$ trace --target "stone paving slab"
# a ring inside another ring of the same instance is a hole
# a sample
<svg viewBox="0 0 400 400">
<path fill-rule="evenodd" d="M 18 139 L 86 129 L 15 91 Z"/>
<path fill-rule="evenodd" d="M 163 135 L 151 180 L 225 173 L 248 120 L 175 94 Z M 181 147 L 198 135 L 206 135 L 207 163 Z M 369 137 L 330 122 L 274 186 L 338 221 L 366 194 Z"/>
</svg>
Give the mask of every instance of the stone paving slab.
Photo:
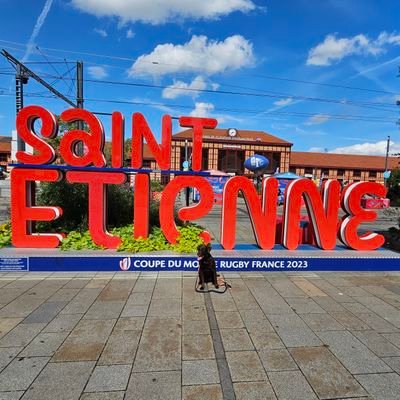
<svg viewBox="0 0 400 400">
<path fill-rule="evenodd" d="M 270 372 L 268 376 L 271 382 L 273 388 L 279 400 L 317 400 L 318 398 L 300 371 L 284 371 L 282 372 Z"/>
<path fill-rule="evenodd" d="M 56 399 L 61 400 L 72 400 L 79 399 L 94 367 L 95 362 L 84 362 L 50 363 L 48 364 L 26 392 L 24 396 L 24 400 L 52 400 Z"/>
<path fill-rule="evenodd" d="M 186 386 L 182 388 L 182 400 L 200 400 L 198 399 L 207 400 L 223 400 L 223 396 L 222 391 L 220 385 L 195 385 L 193 386 Z"/>
<path fill-rule="evenodd" d="M 64 400 L 212 400 L 356 400 L 399 400 L 400 389 L 400 273 L 321 272 L 317 273 L 224 273 L 233 288 L 224 294 L 201 294 L 194 291 L 195 273 L 45 273 L 1 273 L 0 281 L 0 399 Z"/>
<path fill-rule="evenodd" d="M 85 392 L 97 392 L 118 391 L 122 391 L 126 389 L 130 374 L 131 369 L 131 365 L 112 365 L 108 366 L 97 366 L 94 370 L 85 388 Z"/>
<path fill-rule="evenodd" d="M 352 374 L 374 373 L 391 372 L 390 368 L 366 346 L 356 339 L 350 332 L 344 331 L 336 332 L 319 332 L 318 335 L 324 343 Z"/>
<path fill-rule="evenodd" d="M 342 365 L 334 355 L 326 347 L 310 347 L 308 348 L 295 348 L 290 350 L 291 354 L 312 387 L 320 399 L 328 399 L 347 396 L 360 396 L 366 394 L 362 388 L 346 369 Z"/>
<path fill-rule="evenodd" d="M 240 382 L 234 384 L 234 389 L 236 397 L 236 400 L 276 400 L 276 397 L 272 388 L 269 382 Z"/>
<path fill-rule="evenodd" d="M 167 400 L 180 400 L 182 391 L 181 384 L 181 371 L 165 371 L 163 372 L 137 373 L 132 373 L 130 379 L 128 388 L 125 396 L 125 400 L 135 400 L 139 399 L 154 400 L 164 399 Z"/>
</svg>

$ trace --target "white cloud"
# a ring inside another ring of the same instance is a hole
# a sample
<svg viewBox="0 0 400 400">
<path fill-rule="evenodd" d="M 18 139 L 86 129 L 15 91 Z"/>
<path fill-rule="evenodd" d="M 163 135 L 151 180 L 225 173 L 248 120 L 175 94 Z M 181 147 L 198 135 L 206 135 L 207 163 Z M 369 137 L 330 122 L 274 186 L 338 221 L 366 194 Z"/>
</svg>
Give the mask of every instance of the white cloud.
<svg viewBox="0 0 400 400">
<path fill-rule="evenodd" d="M 387 141 L 383 140 L 373 143 L 367 142 L 343 147 L 339 147 L 329 151 L 330 153 L 351 154 L 378 155 L 385 156 L 386 152 Z M 396 153 L 400 153 L 400 143 L 390 142 L 390 154 Z"/>
<path fill-rule="evenodd" d="M 202 76 L 198 76 L 190 83 L 186 83 L 182 81 L 174 81 L 174 84 L 164 89 L 162 93 L 163 98 L 173 99 L 182 96 L 188 96 L 197 97 L 199 93 L 194 90 L 202 90 L 206 89 L 207 85 Z"/>
<path fill-rule="evenodd" d="M 252 43 L 240 35 L 231 36 L 222 41 L 209 40 L 206 36 L 198 36 L 194 35 L 190 41 L 182 45 L 169 43 L 157 45 L 151 53 L 140 56 L 128 71 L 130 77 L 142 75 L 147 75 L 160 76 L 180 72 L 201 72 L 204 74 L 211 74 L 224 72 L 230 70 L 236 70 L 243 67 L 252 65 L 255 60 Z"/>
<path fill-rule="evenodd" d="M 307 151 L 310 152 L 321 153 L 325 152 L 326 149 L 321 147 L 312 147 Z"/>
<path fill-rule="evenodd" d="M 394 33 L 388 33 L 383 30 L 376 39 L 372 40 L 362 33 L 349 38 L 337 38 L 336 34 L 330 34 L 325 37 L 324 41 L 309 51 L 307 62 L 307 65 L 328 66 L 343 59 L 344 57 L 352 55 L 373 55 L 375 56 L 386 51 L 386 46 L 396 45 L 400 45 L 400 34 Z"/>
<path fill-rule="evenodd" d="M 307 120 L 304 124 L 307 125 L 317 125 L 322 124 L 329 120 L 330 118 L 330 116 L 323 114 L 315 114 Z"/>
<path fill-rule="evenodd" d="M 95 27 L 94 32 L 103 37 L 107 37 L 108 35 L 108 33 L 103 29 L 96 28 Z"/>
<path fill-rule="evenodd" d="M 211 86 L 212 90 L 216 91 L 217 90 L 220 88 L 220 84 L 216 83 L 211 83 Z"/>
<path fill-rule="evenodd" d="M 190 116 L 202 117 L 207 118 L 215 118 L 218 122 L 218 126 L 229 121 L 237 123 L 242 123 L 245 121 L 239 117 L 234 117 L 230 115 L 226 114 L 216 113 L 214 111 L 215 107 L 213 103 L 200 102 L 196 102 L 194 110 L 190 114 Z"/>
<path fill-rule="evenodd" d="M 135 33 L 131 30 L 133 29 L 128 29 L 126 34 L 126 38 L 130 39 L 134 37 L 135 35 Z"/>
<path fill-rule="evenodd" d="M 292 104 L 293 99 L 289 97 L 289 98 L 284 99 L 280 99 L 280 100 L 274 102 L 273 104 L 277 106 L 285 106 L 290 104 L 291 102 Z"/>
<path fill-rule="evenodd" d="M 196 102 L 195 104 L 195 108 L 190 114 L 190 116 L 201 117 L 211 117 L 211 113 L 212 113 L 215 107 L 212 103 L 200 102 Z"/>
<path fill-rule="evenodd" d="M 196 20 L 203 19 L 217 19 L 222 16 L 238 11 L 245 13 L 256 9 L 256 5 L 250 0 L 203 0 L 199 1 L 177 0 L 156 0 L 158 1 L 145 0 L 72 0 L 72 4 L 80 10 L 94 15 L 98 17 L 117 17 L 122 24 L 130 21 L 134 22 L 139 21 L 152 24 L 160 24 L 170 22 L 179 22 L 186 19 Z"/>
<path fill-rule="evenodd" d="M 101 66 L 90 66 L 86 69 L 88 69 L 88 72 L 91 77 L 97 79 L 103 79 L 107 77 L 108 75 L 107 69 Z"/>
</svg>

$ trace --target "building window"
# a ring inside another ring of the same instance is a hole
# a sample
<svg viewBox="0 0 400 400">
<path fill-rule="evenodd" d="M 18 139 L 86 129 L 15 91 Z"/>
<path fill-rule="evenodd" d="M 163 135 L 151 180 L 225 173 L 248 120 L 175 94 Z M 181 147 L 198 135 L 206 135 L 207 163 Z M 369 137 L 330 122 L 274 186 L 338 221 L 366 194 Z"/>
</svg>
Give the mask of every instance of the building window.
<svg viewBox="0 0 400 400">
<path fill-rule="evenodd" d="M 361 171 L 359 170 L 354 170 L 353 172 L 353 176 L 356 177 L 361 177 Z"/>
<path fill-rule="evenodd" d="M 322 169 L 321 172 L 321 176 L 323 175 L 324 177 L 328 177 L 329 175 L 329 170 L 327 169 Z"/>
<path fill-rule="evenodd" d="M 268 167 L 265 171 L 267 173 L 275 173 L 277 170 L 277 168 L 280 168 L 281 158 L 281 153 L 279 152 L 271 152 L 259 151 L 255 151 L 255 154 L 258 154 L 263 156 L 269 160 L 269 164 Z"/>
<path fill-rule="evenodd" d="M 245 151 L 241 150 L 218 150 L 218 170 L 223 171 L 228 173 L 243 174 L 244 172 Z"/>
<path fill-rule="evenodd" d="M 289 170 L 289 172 L 296 174 L 296 168 L 294 167 L 290 167 Z"/>
<path fill-rule="evenodd" d="M 202 151 L 202 170 L 208 170 L 209 158 L 209 149 L 207 148 L 203 148 Z"/>
<path fill-rule="evenodd" d="M 313 168 L 305 168 L 304 172 L 305 176 L 306 174 L 309 175 L 313 175 Z"/>
<path fill-rule="evenodd" d="M 7 162 L 8 158 L 7 154 L 0 154 L 0 162 Z"/>
<path fill-rule="evenodd" d="M 345 174 L 345 170 L 343 169 L 338 169 L 337 172 L 337 176 L 342 176 L 342 178 Z"/>
<path fill-rule="evenodd" d="M 142 165 L 143 168 L 151 168 L 151 160 L 143 160 Z"/>
<path fill-rule="evenodd" d="M 377 171 L 369 171 L 369 177 L 372 178 L 376 178 L 377 176 Z"/>
<path fill-rule="evenodd" d="M 162 174 L 161 177 L 161 184 L 165 186 L 166 185 L 169 183 L 170 179 L 170 175 L 168 174 L 169 175 Z"/>
</svg>

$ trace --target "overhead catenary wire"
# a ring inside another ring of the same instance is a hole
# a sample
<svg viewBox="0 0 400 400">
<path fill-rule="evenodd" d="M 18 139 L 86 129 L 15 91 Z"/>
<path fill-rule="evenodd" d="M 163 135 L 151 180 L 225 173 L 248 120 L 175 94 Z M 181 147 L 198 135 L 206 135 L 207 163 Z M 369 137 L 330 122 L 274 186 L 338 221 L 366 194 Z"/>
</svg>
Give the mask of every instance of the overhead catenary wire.
<svg viewBox="0 0 400 400">
<path fill-rule="evenodd" d="M 40 53 L 45 60 L 46 60 L 48 66 L 49 65 L 58 76 L 60 76 L 60 78 L 66 85 L 68 89 L 69 86 L 65 79 L 53 64 L 48 58 L 44 52 L 43 53 L 39 47 L 40 46 L 35 46 L 35 47 Z"/>
<path fill-rule="evenodd" d="M 315 97 L 295 95 L 288 93 L 282 93 L 238 86 L 230 85 L 225 85 L 254 91 L 255 92 L 242 92 L 223 90 L 187 88 L 175 88 L 168 85 L 160 85 L 137 82 L 116 81 L 92 79 L 86 79 L 87 82 L 100 84 L 121 85 L 161 89 L 182 90 L 192 92 L 203 92 L 215 94 L 246 96 L 274 98 L 284 99 L 291 98 L 301 101 L 309 101 L 333 103 L 373 109 L 385 112 L 393 112 L 397 114 L 397 111 L 387 109 L 386 107 L 392 107 L 396 104 L 377 102 L 371 102 Z M 264 110 L 233 109 L 231 108 L 219 108 L 213 111 L 223 111 L 239 113 L 244 113 L 261 114 L 255 117 L 262 119 L 268 118 L 268 115 L 293 116 L 302 117 L 306 116 L 315 117 L 316 113 L 306 113 L 282 111 L 277 111 L 276 109 Z M 330 114 L 319 110 L 317 113 L 332 119 L 355 120 L 369 122 L 393 123 L 395 121 L 384 116 L 366 116 L 343 114 Z M 155 107 L 171 107 L 193 109 L 193 106 L 181 105 L 164 103 L 144 102 L 133 102 L 122 100 L 111 100 L 105 99 L 87 98 L 85 101 L 121 104 L 132 104 Z M 70 73 L 70 69 L 62 75 L 53 67 L 57 75 L 43 73 L 43 76 L 50 77 L 57 79 L 70 80 L 72 85 L 74 80 Z M 40 96 L 42 93 L 30 93 L 29 96 L 53 98 L 55 96 Z M 5 72 L 0 74 L 7 75 L 14 75 L 11 73 Z M 64 76 L 70 74 L 69 78 Z M 51 61 L 46 63 L 51 65 Z"/>
<path fill-rule="evenodd" d="M 293 99 L 304 101 L 322 102 L 343 105 L 374 109 L 380 111 L 397 113 L 397 109 L 390 110 L 385 107 L 396 107 L 395 103 L 368 102 L 349 100 L 326 98 L 322 98 L 306 96 L 296 95 L 288 93 L 283 93 L 267 91 L 263 91 L 259 93 L 255 92 L 242 92 L 222 90 L 204 89 L 173 87 L 166 85 L 135 82 L 117 81 L 92 79 L 87 78 L 85 82 L 100 84 L 115 85 L 161 89 L 167 89 L 194 92 L 213 94 L 217 94 L 237 96 L 258 97 L 285 99 L 289 97 Z M 58 78 L 58 76 L 45 73 L 41 76 L 49 78 Z M 0 73 L 0 75 L 13 75 L 9 73 Z M 68 80 L 72 78 L 64 78 Z"/>
<path fill-rule="evenodd" d="M 243 96 L 261 96 L 282 99 L 288 99 L 286 98 L 296 99 L 302 101 L 308 101 L 325 102 L 343 105 L 374 109 L 379 111 L 398 112 L 394 110 L 390 110 L 384 109 L 396 106 L 395 102 L 391 103 L 373 102 L 358 101 L 343 99 L 338 99 L 314 97 L 291 94 L 292 93 L 282 93 L 270 91 L 264 91 L 259 89 L 244 87 L 234 85 L 220 84 L 223 86 L 227 86 L 241 88 L 253 91 L 254 92 L 240 92 L 205 89 L 187 88 L 178 87 L 176 88 L 170 85 L 160 85 L 141 83 L 114 81 L 91 79 L 85 79 L 86 82 L 133 86 L 175 90 L 194 92 L 205 92 L 211 94 L 240 95 Z M 45 75 L 54 78 L 58 78 L 51 75 Z M 115 56 L 106 56 L 111 58 Z M 154 62 L 154 64 L 159 64 L 158 62 Z M 338 87 L 341 85 L 335 85 Z"/>
<path fill-rule="evenodd" d="M 336 84 L 312 81 L 302 79 L 298 79 L 253 73 L 246 74 L 246 76 L 258 77 L 273 80 L 283 81 L 329 87 L 346 89 L 347 90 L 352 90 L 386 94 L 394 95 L 398 95 L 399 93 L 391 91 L 374 89 L 365 88 L 354 86 Z M 98 53 L 82 51 L 62 49 L 58 48 L 40 47 L 43 49 L 49 51 L 73 54 L 78 54 L 101 58 L 112 59 L 122 61 L 137 62 L 139 58 L 117 56 Z M 162 65 L 180 67 L 176 64 L 160 62 L 156 60 L 152 61 L 140 60 L 140 62 L 155 65 Z M 26 43 L 17 42 L 0 39 L 0 43 L 8 43 L 20 46 L 26 48 Z"/>
<path fill-rule="evenodd" d="M 315 113 L 280 111 L 275 111 L 264 114 L 262 110 L 241 109 L 227 108 L 218 108 L 214 111 L 232 112 L 230 113 L 256 114 L 256 119 L 268 119 L 269 115 L 274 116 L 312 117 L 314 117 Z M 85 102 L 121 104 L 154 107 L 170 107 L 182 109 L 192 109 L 192 106 L 177 104 L 171 104 L 148 102 L 139 102 L 124 100 L 114 100 L 91 98 L 84 98 Z M 397 120 L 383 117 L 366 116 L 358 115 L 335 114 L 325 113 L 320 113 L 329 118 L 337 120 L 357 121 L 381 123 L 388 123 L 392 124 Z M 26 97 L 56 99 L 57 97 L 53 95 L 43 95 L 35 93 L 25 93 Z M 0 96 L 13 96 L 13 93 L 0 93 Z M 110 113 L 103 113 L 108 115 Z"/>
</svg>

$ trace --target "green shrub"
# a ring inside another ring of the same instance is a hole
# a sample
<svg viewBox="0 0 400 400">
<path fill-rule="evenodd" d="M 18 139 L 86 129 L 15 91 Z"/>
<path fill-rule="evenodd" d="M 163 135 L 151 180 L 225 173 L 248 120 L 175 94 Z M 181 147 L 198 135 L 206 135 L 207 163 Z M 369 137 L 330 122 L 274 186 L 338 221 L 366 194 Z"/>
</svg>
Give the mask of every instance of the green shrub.
<svg viewBox="0 0 400 400">
<path fill-rule="evenodd" d="M 96 245 L 91 238 L 89 231 L 82 232 L 72 231 L 62 240 L 60 248 L 65 251 L 68 250 L 83 250 L 87 249 L 92 250 L 99 250 L 104 248 Z"/>
<path fill-rule="evenodd" d="M 177 227 L 181 234 L 176 245 L 169 244 L 166 239 L 160 228 L 154 227 L 146 240 L 143 238 L 134 239 L 133 234 L 134 228 L 132 224 L 122 227 L 112 229 L 112 234 L 121 238 L 122 242 L 117 250 L 131 253 L 156 251 L 171 250 L 183 253 L 192 253 L 196 251 L 198 246 L 204 242 L 199 236 L 202 230 L 200 227 L 192 225 L 181 227 Z M 95 250 L 102 248 L 94 244 L 88 231 L 84 232 L 79 232 L 73 231 L 62 241 L 61 250 L 82 250 L 86 249 Z"/>
<path fill-rule="evenodd" d="M 203 241 L 199 236 L 203 229 L 197 226 L 193 225 L 186 225 L 188 226 L 178 227 L 179 233 L 180 231 L 180 236 L 177 241 L 177 244 L 171 246 L 173 250 L 182 253 L 189 253 L 196 252 L 198 246 L 205 243 Z"/>
<path fill-rule="evenodd" d="M 63 212 L 62 216 L 54 221 L 46 222 L 38 222 L 37 228 L 39 232 L 67 232 L 74 231 L 83 232 L 88 229 L 88 194 L 87 185 L 83 184 L 71 184 L 64 180 L 59 182 L 42 183 L 37 198 L 37 204 L 47 206 L 58 206 L 62 208 Z M 134 190 L 127 184 L 123 185 L 108 185 L 107 190 L 107 223 L 109 228 L 125 226 L 132 223 L 133 219 L 133 210 Z M 151 200 L 149 212 L 150 216 L 149 220 L 150 226 L 159 226 L 159 206 L 157 202 Z"/>
<path fill-rule="evenodd" d="M 7 223 L 0 225 L 0 248 L 11 245 L 11 225 L 10 223 Z"/>
<path fill-rule="evenodd" d="M 37 205 L 54 206 L 58 206 L 62 208 L 63 212 L 62 216 L 54 221 L 37 223 L 37 228 L 39 232 L 55 232 L 83 231 L 87 229 L 87 185 L 81 184 L 71 184 L 64 180 L 59 182 L 48 182 L 41 184 L 37 199 Z"/>
<path fill-rule="evenodd" d="M 150 183 L 151 191 L 154 192 L 162 192 L 164 188 L 160 181 L 153 180 L 152 179 Z"/>
<path fill-rule="evenodd" d="M 107 222 L 110 227 L 119 227 L 127 225 L 132 223 L 133 215 L 133 189 L 128 184 L 123 185 L 108 185 L 107 190 Z"/>
</svg>

